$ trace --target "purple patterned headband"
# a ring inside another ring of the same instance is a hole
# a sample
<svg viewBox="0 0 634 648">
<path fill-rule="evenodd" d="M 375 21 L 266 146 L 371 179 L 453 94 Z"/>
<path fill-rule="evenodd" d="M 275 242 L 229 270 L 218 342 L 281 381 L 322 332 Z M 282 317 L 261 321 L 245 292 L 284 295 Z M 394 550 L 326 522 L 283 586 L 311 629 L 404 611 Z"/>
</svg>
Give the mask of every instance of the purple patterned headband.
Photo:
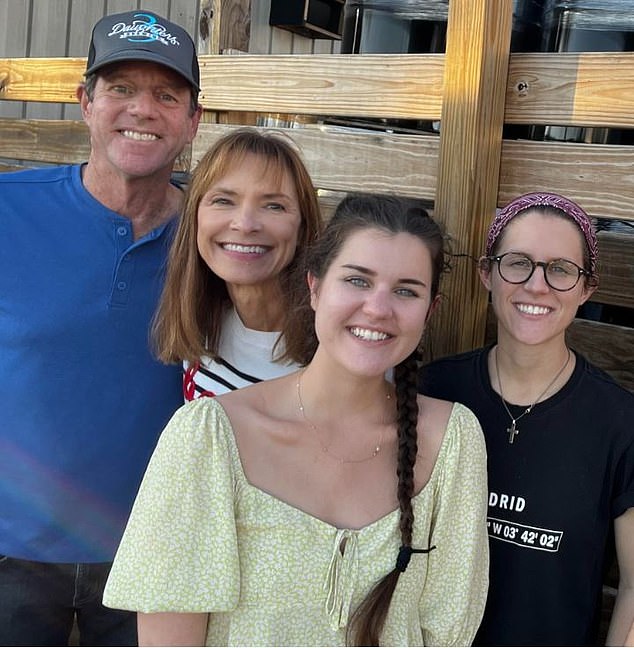
<svg viewBox="0 0 634 648">
<path fill-rule="evenodd" d="M 582 232 L 588 248 L 589 254 L 590 272 L 595 275 L 597 258 L 597 240 L 594 227 L 588 215 L 574 202 L 556 193 L 538 192 L 523 195 L 513 200 L 498 212 L 488 230 L 486 245 L 486 256 L 491 256 L 494 245 L 503 230 L 511 220 L 520 213 L 535 206 L 551 207 L 560 210 L 573 220 Z"/>
</svg>

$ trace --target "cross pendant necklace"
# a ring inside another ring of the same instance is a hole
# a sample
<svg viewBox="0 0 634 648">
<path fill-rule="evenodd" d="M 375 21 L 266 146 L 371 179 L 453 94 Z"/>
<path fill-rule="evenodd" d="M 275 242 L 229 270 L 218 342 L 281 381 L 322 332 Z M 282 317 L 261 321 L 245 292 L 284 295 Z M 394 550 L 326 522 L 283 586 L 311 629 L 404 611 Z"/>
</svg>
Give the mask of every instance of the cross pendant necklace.
<svg viewBox="0 0 634 648">
<path fill-rule="evenodd" d="M 512 424 L 508 429 L 507 427 L 507 431 L 509 434 L 509 444 L 513 444 L 515 435 L 517 435 L 516 425 L 516 421 L 514 420 L 513 419 Z"/>
<path fill-rule="evenodd" d="M 523 413 L 516 418 L 513 417 L 502 396 L 502 402 L 512 422 L 510 427 L 506 428 L 509 435 L 509 439 L 508 440 L 509 444 L 513 444 L 516 435 L 518 435 L 519 431 L 516 426 L 516 424 L 521 418 L 530 413 L 535 403 L 529 405 Z M 499 382 L 499 372 L 498 374 L 498 384 Z"/>
<path fill-rule="evenodd" d="M 515 436 L 517 435 L 519 431 L 516 426 L 516 422 L 524 415 L 530 413 L 530 407 L 521 414 L 517 419 L 513 418 L 505 403 L 504 402 L 507 412 L 512 420 L 511 426 L 506 429 L 509 435 L 509 439 L 508 440 L 509 444 L 513 444 Z"/>
<path fill-rule="evenodd" d="M 503 405 L 511 421 L 511 425 L 507 428 L 508 438 L 508 443 L 512 445 L 516 437 L 519 433 L 517 426 L 517 422 L 532 411 L 533 407 L 541 400 L 556 382 L 569 364 L 571 357 L 570 349 L 567 349 L 567 355 L 565 363 L 557 373 L 553 379 L 535 400 L 519 416 L 514 417 L 509 409 L 503 395 L 498 360 L 497 345 L 495 351 L 495 365 L 498 382 L 500 397 Z"/>
</svg>

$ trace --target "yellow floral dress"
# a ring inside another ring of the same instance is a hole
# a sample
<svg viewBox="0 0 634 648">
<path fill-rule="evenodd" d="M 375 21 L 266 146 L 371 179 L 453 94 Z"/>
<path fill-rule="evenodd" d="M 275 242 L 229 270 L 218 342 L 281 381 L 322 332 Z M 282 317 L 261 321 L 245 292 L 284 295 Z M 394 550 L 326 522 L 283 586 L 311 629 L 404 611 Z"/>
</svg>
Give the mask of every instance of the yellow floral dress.
<svg viewBox="0 0 634 648">
<path fill-rule="evenodd" d="M 338 529 L 250 485 L 243 472 L 230 420 L 216 399 L 194 400 L 179 409 L 163 432 L 143 480 L 105 590 L 104 604 L 110 607 L 145 612 L 210 612 L 206 644 L 228 646 L 280 646 L 299 645 L 344 646 L 346 625 L 353 611 L 377 580 L 393 569 L 400 544 L 398 510 L 361 529 Z M 482 617 L 488 584 L 488 548 L 486 530 L 486 455 L 481 429 L 471 410 L 455 403 L 431 478 L 413 501 L 415 520 L 413 547 L 437 546 L 430 554 L 414 554 L 395 591 L 381 639 L 382 645 L 470 645 Z"/>
</svg>

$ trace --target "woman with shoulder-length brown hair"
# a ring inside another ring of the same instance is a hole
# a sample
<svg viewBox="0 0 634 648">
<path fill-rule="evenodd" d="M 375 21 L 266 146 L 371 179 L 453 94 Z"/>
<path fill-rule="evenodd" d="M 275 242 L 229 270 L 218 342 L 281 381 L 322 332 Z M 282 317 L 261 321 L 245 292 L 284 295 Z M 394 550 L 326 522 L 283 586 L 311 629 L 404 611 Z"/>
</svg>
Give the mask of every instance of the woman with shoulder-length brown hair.
<svg viewBox="0 0 634 648">
<path fill-rule="evenodd" d="M 187 401 L 202 395 L 215 395 L 265 379 L 281 376 L 310 359 L 285 354 L 284 334 L 289 323 L 287 303 L 289 278 L 306 246 L 317 238 L 321 230 L 321 219 L 315 189 L 304 164 L 291 139 L 275 131 L 259 131 L 253 128 L 239 128 L 220 138 L 201 159 L 193 173 L 187 192 L 184 210 L 170 253 L 165 286 L 153 330 L 158 357 L 165 362 L 185 361 L 184 395 Z"/>
</svg>

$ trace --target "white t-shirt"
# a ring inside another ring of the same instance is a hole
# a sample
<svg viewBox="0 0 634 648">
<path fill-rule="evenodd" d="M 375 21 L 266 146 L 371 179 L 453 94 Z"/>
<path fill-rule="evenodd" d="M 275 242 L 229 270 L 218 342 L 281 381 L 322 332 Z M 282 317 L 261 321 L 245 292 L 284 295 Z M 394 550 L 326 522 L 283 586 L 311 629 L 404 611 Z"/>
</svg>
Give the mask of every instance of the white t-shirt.
<svg viewBox="0 0 634 648">
<path fill-rule="evenodd" d="M 267 379 L 279 377 L 290 373 L 298 369 L 299 365 L 292 363 L 274 362 L 273 357 L 273 347 L 281 333 L 258 331 L 245 327 L 235 309 L 231 308 L 226 314 L 222 326 L 219 347 L 219 358 L 214 360 L 208 357 L 203 357 L 199 366 L 184 362 L 185 375 L 184 384 L 185 401 L 193 400 L 201 396 L 216 396 Z M 277 355 L 283 350 L 283 344 L 276 349 Z"/>
</svg>

